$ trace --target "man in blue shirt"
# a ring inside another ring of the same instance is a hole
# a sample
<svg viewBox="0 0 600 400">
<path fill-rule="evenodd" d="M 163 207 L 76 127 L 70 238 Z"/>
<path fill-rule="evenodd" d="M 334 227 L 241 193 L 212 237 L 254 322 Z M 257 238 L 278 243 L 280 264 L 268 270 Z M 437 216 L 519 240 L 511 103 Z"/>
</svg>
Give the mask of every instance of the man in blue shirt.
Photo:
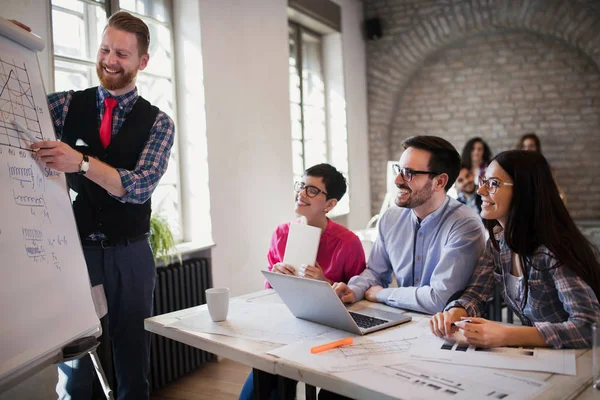
<svg viewBox="0 0 600 400">
<path fill-rule="evenodd" d="M 446 195 L 459 173 L 461 165 L 460 156 L 454 147 L 444 139 L 433 136 L 414 136 L 403 141 L 404 151 L 398 164 L 393 165 L 397 175 L 395 183 L 399 190 L 395 202 L 398 207 L 392 207 L 385 212 L 378 224 L 378 237 L 370 253 L 367 269 L 361 274 L 350 279 L 347 285 L 343 283 L 334 283 L 333 288 L 345 303 L 352 303 L 365 298 L 370 301 L 383 303 L 395 307 L 433 314 L 442 310 L 452 295 L 463 290 L 467 285 L 485 245 L 484 230 L 480 217 L 471 209 Z M 394 273 L 399 288 L 388 288 Z"/>
</svg>

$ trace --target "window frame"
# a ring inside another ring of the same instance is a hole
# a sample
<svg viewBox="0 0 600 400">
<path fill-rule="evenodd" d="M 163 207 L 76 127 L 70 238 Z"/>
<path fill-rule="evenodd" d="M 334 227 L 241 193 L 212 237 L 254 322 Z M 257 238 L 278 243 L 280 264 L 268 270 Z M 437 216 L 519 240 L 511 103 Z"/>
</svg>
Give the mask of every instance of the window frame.
<svg viewBox="0 0 600 400">
<path fill-rule="evenodd" d="M 296 72 L 300 80 L 299 84 L 300 100 L 298 104 L 294 103 L 300 107 L 300 115 L 301 137 L 303 171 L 307 169 L 306 161 L 305 110 L 305 99 L 303 73 L 303 63 L 304 59 L 302 46 L 303 42 L 302 35 L 305 33 L 318 39 L 320 43 L 319 50 L 319 57 L 320 69 L 322 73 L 324 86 L 324 107 L 325 119 L 324 123 L 325 135 L 325 154 L 327 162 L 331 159 L 330 148 L 329 144 L 330 140 L 330 136 L 327 122 L 327 118 L 329 114 L 329 110 L 327 98 L 326 81 L 324 63 L 323 41 L 324 35 L 292 20 L 288 20 L 288 27 L 294 29 L 295 54 L 296 66 Z M 293 141 L 298 139 L 291 138 Z M 290 104 L 292 102 L 290 97 Z M 291 123 L 296 121 L 289 121 Z"/>
</svg>

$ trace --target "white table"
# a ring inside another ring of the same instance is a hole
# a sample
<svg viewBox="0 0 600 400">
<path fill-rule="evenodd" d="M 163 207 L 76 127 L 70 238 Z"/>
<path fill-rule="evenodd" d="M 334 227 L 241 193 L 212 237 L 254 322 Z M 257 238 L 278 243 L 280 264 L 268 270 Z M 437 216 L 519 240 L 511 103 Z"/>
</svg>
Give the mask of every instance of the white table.
<svg viewBox="0 0 600 400">
<path fill-rule="evenodd" d="M 315 393 L 313 387 L 319 387 L 357 399 L 395 399 L 369 386 L 368 382 L 349 381 L 323 371 L 272 356 L 265 353 L 283 345 L 275 344 L 206 333 L 191 333 L 168 328 L 179 317 L 206 309 L 206 305 L 196 307 L 158 316 L 145 320 L 145 329 L 156 334 L 166 337 L 243 364 L 252 367 L 255 372 L 262 371 L 307 383 L 307 400 L 314 398 Z M 551 375 L 546 381 L 552 384 L 552 388 L 535 399 L 553 400 L 568 399 L 588 400 L 594 398 L 600 398 L 600 392 L 591 387 L 592 356 L 590 350 L 581 354 L 577 359 L 577 376 L 571 376 L 556 374 Z M 262 292 L 250 294 L 237 298 L 243 300 L 256 296 L 260 293 L 268 294 L 267 290 Z M 406 393 L 401 393 L 403 399 L 410 398 Z M 509 371 L 513 374 L 519 375 L 519 371 Z M 261 394 L 260 398 L 266 397 Z"/>
</svg>

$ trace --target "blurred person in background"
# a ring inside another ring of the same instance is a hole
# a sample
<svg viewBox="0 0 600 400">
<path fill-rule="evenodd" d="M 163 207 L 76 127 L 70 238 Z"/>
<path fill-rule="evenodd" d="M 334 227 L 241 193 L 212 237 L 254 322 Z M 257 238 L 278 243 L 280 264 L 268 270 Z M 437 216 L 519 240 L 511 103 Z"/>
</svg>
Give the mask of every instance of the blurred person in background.
<svg viewBox="0 0 600 400">
<path fill-rule="evenodd" d="M 537 152 L 542 154 L 541 142 L 538 136 L 533 132 L 527 132 L 521 136 L 515 148 L 518 150 L 533 151 Z M 564 204 L 567 205 L 566 197 L 564 192 L 559 185 L 553 171 L 552 174 L 556 185 L 559 192 L 560 197 Z"/>
<path fill-rule="evenodd" d="M 486 142 L 481 137 L 475 137 L 471 139 L 464 145 L 461 156 L 462 160 L 462 165 L 469 169 L 475 178 L 475 183 L 477 183 L 480 176 L 484 175 L 486 169 L 489 164 L 492 154 L 490 149 Z"/>
</svg>

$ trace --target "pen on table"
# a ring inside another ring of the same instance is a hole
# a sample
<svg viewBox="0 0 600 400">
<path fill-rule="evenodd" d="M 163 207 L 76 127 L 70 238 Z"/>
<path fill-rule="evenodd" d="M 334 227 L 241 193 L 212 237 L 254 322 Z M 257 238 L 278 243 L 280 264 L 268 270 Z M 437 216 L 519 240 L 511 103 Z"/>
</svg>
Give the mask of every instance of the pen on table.
<svg viewBox="0 0 600 400">
<path fill-rule="evenodd" d="M 24 127 L 19 121 L 15 120 L 11 121 L 15 127 L 16 127 L 18 132 L 24 134 L 28 140 L 32 143 L 35 143 L 40 141 L 40 139 L 36 138 L 34 134 Z"/>
<path fill-rule="evenodd" d="M 460 323 L 472 323 L 472 320 L 470 319 L 465 319 L 463 320 L 457 321 L 452 323 L 451 326 L 459 326 L 455 324 Z"/>
<path fill-rule="evenodd" d="M 344 339 L 343 339 L 329 343 L 317 346 L 311 348 L 311 353 L 314 354 L 318 353 L 339 347 L 346 345 L 351 345 L 353 342 L 353 338 L 349 337 Z"/>
</svg>

